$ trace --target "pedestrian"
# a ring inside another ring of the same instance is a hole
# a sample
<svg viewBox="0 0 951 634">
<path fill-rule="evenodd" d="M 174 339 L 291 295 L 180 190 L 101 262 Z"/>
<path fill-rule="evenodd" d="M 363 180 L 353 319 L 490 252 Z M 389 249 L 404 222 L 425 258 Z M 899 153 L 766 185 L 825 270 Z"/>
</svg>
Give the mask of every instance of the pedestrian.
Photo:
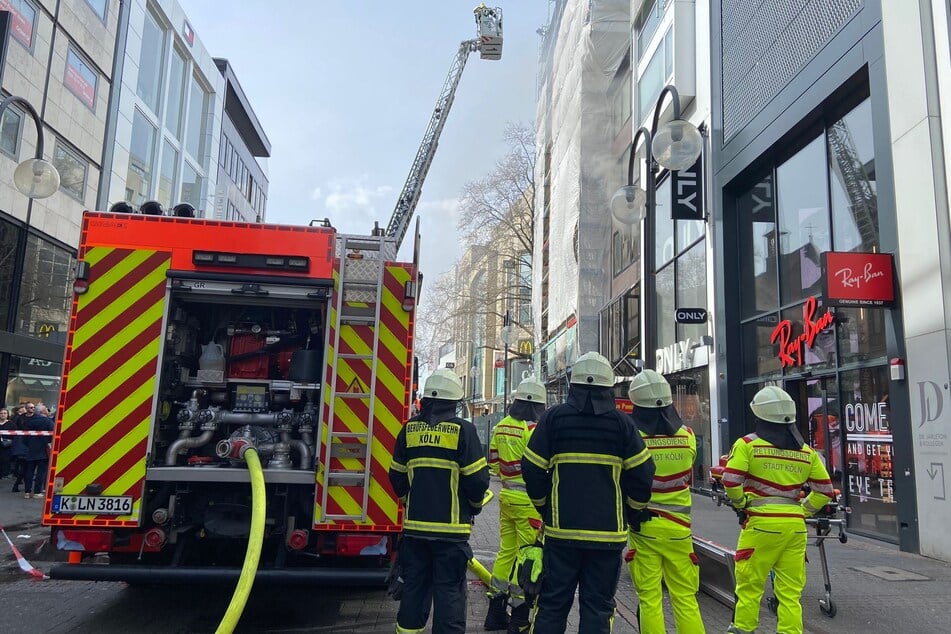
<svg viewBox="0 0 951 634">
<path fill-rule="evenodd" d="M 24 436 L 14 436 L 12 445 L 10 449 L 12 464 L 12 470 L 14 481 L 12 488 L 12 493 L 17 493 L 20 491 L 19 486 L 24 483 L 25 467 L 25 463 L 24 458 L 27 452 Z M 13 418 L 12 424 L 13 430 L 18 431 L 22 429 L 22 423 L 26 414 L 26 404 L 21 403 L 16 410 L 16 414 Z"/>
<path fill-rule="evenodd" d="M 679 414 L 674 407 L 670 385 L 660 373 L 647 369 L 635 376 L 629 387 L 629 396 L 634 405 L 632 418 L 653 459 L 656 469 L 653 479 L 651 498 L 647 508 L 652 519 L 645 523 L 631 523 L 629 568 L 639 601 L 639 631 L 646 634 L 666 632 L 663 608 L 663 587 L 666 586 L 673 611 L 677 632 L 700 634 L 705 632 L 696 596 L 699 589 L 699 563 L 693 549 L 690 512 L 692 500 L 689 486 L 697 453 L 694 432 L 682 423 Z"/>
<path fill-rule="evenodd" d="M 541 584 L 532 629 L 535 634 L 563 633 L 577 587 L 580 606 L 579 632 L 591 634 L 611 632 L 615 607 L 614 599 L 622 561 L 621 552 L 627 539 L 628 523 L 641 518 L 650 497 L 654 463 L 631 419 L 616 409 L 614 395 L 615 377 L 610 363 L 598 353 L 588 351 L 572 365 L 566 402 L 552 407 L 544 413 L 532 435 L 522 461 L 522 471 L 528 495 L 542 516 L 545 525 Z"/>
<path fill-rule="evenodd" d="M 737 440 L 734 444 L 724 472 L 723 481 L 726 493 L 735 509 L 745 514 L 735 556 L 736 601 L 733 622 L 727 632 L 750 633 L 757 629 L 761 599 L 770 570 L 774 571 L 774 591 L 779 604 L 777 612 L 777 631 L 789 634 L 803 633 L 801 596 L 806 580 L 806 555 L 807 533 L 804 518 L 816 513 L 830 501 L 833 494 L 831 479 L 818 454 L 804 442 L 796 426 L 796 405 L 792 398 L 778 386 L 767 386 L 755 394 L 750 406 L 757 420 L 755 432 Z M 806 484 L 812 491 L 800 501 L 800 492 Z"/>
<path fill-rule="evenodd" d="M 52 437 L 45 435 L 29 435 L 24 437 L 23 443 L 26 448 L 24 459 L 24 498 L 31 498 L 39 499 L 45 497 L 41 491 L 45 491 L 47 471 L 49 460 L 49 445 Z M 21 418 L 20 426 L 23 431 L 40 432 L 53 432 L 54 424 L 50 418 L 36 413 L 36 405 L 27 402 L 25 415 Z"/>
<path fill-rule="evenodd" d="M 8 436 L 0 435 L 0 479 L 5 478 L 11 474 L 11 450 L 13 443 L 13 436 Z M 13 431 L 13 421 L 10 419 L 9 412 L 6 408 L 0 408 L 0 432 L 9 431 Z"/>
<path fill-rule="evenodd" d="M 466 629 L 466 568 L 473 554 L 468 542 L 472 520 L 482 509 L 483 499 L 489 484 L 489 470 L 475 425 L 456 415 L 456 408 L 464 396 L 462 383 L 452 370 L 440 369 L 429 376 L 425 383 L 420 413 L 409 420 L 398 434 L 389 473 L 392 488 L 404 505 L 403 535 L 400 539 L 398 557 L 402 571 L 403 587 L 396 627 L 397 634 L 424 633 L 431 609 L 434 605 L 432 632 L 436 634 L 464 633 Z"/>
<path fill-rule="evenodd" d="M 545 386 L 533 376 L 522 381 L 517 388 L 507 415 L 494 428 L 490 443 L 489 456 L 490 471 L 501 479 L 499 527 L 499 548 L 492 571 L 491 585 L 488 591 L 489 606 L 483 629 L 488 631 L 505 630 L 510 634 L 527 633 L 529 626 L 529 606 L 517 581 L 516 559 L 520 548 L 535 542 L 536 530 L 529 521 L 541 519 L 528 496 L 522 476 L 521 461 L 526 447 L 537 422 L 546 409 L 547 393 Z M 507 615 L 506 608 L 510 602 L 512 609 L 511 618 Z"/>
</svg>

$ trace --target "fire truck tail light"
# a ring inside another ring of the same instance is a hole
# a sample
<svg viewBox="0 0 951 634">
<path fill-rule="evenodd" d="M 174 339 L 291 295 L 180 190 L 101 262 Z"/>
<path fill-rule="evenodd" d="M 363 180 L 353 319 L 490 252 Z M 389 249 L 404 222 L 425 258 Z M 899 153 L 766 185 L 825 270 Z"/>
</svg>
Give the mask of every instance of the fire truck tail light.
<svg viewBox="0 0 951 634">
<path fill-rule="evenodd" d="M 57 540 L 57 547 L 59 550 L 96 552 L 111 550 L 113 539 L 113 531 L 109 530 L 77 530 L 63 529 L 58 531 Z"/>
<path fill-rule="evenodd" d="M 165 531 L 159 528 L 152 528 L 146 532 L 144 539 L 146 546 L 150 548 L 159 548 L 165 544 L 167 537 Z"/>
<path fill-rule="evenodd" d="M 288 537 L 287 541 L 288 547 L 294 550 L 301 550 L 306 546 L 309 540 L 309 536 L 308 531 L 302 529 L 298 529 L 293 531 Z"/>
<path fill-rule="evenodd" d="M 89 280 L 88 280 L 90 268 L 88 262 L 82 261 L 77 263 L 76 274 L 73 286 L 74 293 L 79 295 L 83 294 L 88 290 L 89 284 Z"/>
</svg>

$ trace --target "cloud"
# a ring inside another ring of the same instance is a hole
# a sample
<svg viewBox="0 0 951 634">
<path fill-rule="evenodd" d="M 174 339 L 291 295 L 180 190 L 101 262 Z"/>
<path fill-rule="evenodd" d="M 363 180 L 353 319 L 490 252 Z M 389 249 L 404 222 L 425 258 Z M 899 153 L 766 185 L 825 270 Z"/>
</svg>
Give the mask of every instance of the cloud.
<svg viewBox="0 0 951 634">
<path fill-rule="evenodd" d="M 322 190 L 319 186 L 314 188 L 311 194 L 311 199 L 314 200 L 318 201 L 322 199 Z"/>
<path fill-rule="evenodd" d="M 371 186 L 367 173 L 357 177 L 338 177 L 330 179 L 322 185 L 313 186 L 311 198 L 323 206 L 323 213 L 332 219 L 338 230 L 344 233 L 366 233 L 375 221 L 385 226 L 392 212 L 393 187 L 386 185 Z"/>
</svg>

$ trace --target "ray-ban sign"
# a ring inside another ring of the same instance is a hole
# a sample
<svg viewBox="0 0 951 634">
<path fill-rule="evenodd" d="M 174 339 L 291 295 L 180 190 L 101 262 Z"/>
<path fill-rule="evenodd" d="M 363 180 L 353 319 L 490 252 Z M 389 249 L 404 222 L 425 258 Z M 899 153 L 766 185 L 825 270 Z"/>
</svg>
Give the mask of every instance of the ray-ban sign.
<svg viewBox="0 0 951 634">
<path fill-rule="evenodd" d="M 675 318 L 677 323 L 684 324 L 702 324 L 707 322 L 707 310 L 700 308 L 677 308 L 675 311 Z"/>
<path fill-rule="evenodd" d="M 886 253 L 824 252 L 822 256 L 824 303 L 828 306 L 858 306 L 886 308 L 895 305 L 895 292 L 893 278 L 893 255 Z"/>
</svg>

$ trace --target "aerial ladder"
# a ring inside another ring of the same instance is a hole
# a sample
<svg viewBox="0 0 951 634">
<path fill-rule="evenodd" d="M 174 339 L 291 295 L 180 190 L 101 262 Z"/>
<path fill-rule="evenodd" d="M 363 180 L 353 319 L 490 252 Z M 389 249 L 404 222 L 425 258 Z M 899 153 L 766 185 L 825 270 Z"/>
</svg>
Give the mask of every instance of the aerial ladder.
<svg viewBox="0 0 951 634">
<path fill-rule="evenodd" d="M 462 41 L 452 61 L 447 78 L 438 98 L 431 118 L 408 175 L 385 233 L 388 238 L 394 238 L 397 251 L 403 240 L 421 195 L 422 187 L 434 158 L 440 137 L 453 102 L 456 90 L 470 53 L 478 51 L 482 59 L 497 60 L 501 59 L 502 43 L 502 12 L 500 8 L 490 8 L 482 4 L 474 10 L 478 38 Z"/>
</svg>

